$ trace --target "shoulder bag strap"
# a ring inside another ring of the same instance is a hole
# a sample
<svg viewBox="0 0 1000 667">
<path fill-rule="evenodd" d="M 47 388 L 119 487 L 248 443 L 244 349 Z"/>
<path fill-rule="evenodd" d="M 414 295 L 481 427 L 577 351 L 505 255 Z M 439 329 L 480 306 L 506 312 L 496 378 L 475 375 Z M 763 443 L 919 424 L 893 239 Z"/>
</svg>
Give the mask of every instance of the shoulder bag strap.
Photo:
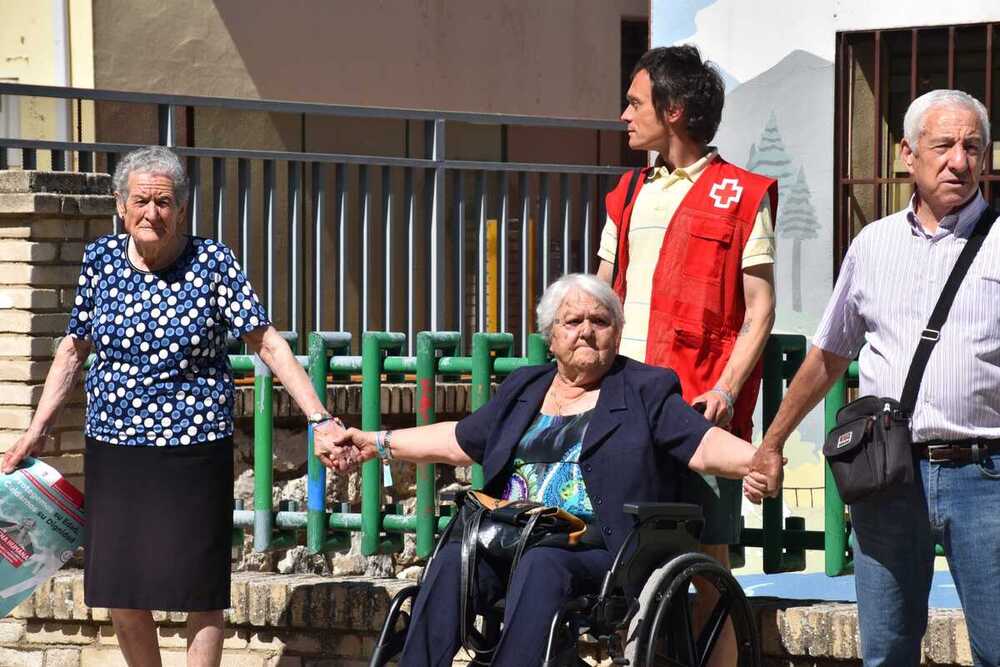
<svg viewBox="0 0 1000 667">
<path fill-rule="evenodd" d="M 481 522 L 486 512 L 486 508 L 478 508 L 469 518 L 464 527 L 461 546 L 460 595 L 460 632 L 463 648 L 472 653 L 491 653 L 496 648 L 489 649 L 485 648 L 483 638 L 474 627 L 475 611 L 475 582 L 476 576 L 478 534 Z"/>
<path fill-rule="evenodd" d="M 957 291 L 998 214 L 988 205 L 981 215 L 956 262 L 933 310 L 927 325 L 922 333 L 908 372 L 900 400 L 900 410 L 907 416 L 912 415 L 923 375 L 932 352 L 940 337 L 940 332 L 954 301 Z"/>
<path fill-rule="evenodd" d="M 618 231 L 620 236 L 624 222 L 624 212 L 630 206 L 642 173 L 642 169 L 638 168 L 632 170 L 622 211 L 622 219 L 618 221 Z M 613 263 L 613 268 L 611 282 L 612 289 L 614 287 L 617 276 L 619 263 L 619 257 L 618 248 L 616 248 L 615 259 Z"/>
<path fill-rule="evenodd" d="M 518 544 L 513 557 L 507 583 L 507 590 L 509 591 L 518 564 L 531 539 L 536 525 L 542 516 L 542 512 L 534 512 L 526 523 L 521 532 Z"/>
</svg>

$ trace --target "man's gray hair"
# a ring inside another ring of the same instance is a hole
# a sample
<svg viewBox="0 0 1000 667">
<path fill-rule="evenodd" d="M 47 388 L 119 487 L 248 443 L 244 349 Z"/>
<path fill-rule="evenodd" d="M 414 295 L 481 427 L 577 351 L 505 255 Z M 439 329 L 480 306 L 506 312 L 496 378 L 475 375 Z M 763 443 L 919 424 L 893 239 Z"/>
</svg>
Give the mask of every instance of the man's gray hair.
<svg viewBox="0 0 1000 667">
<path fill-rule="evenodd" d="M 117 165 L 113 178 L 113 186 L 115 191 L 126 201 L 129 195 L 128 190 L 129 175 L 134 172 L 163 175 L 169 177 L 173 181 L 174 191 L 178 206 L 182 206 L 187 203 L 189 194 L 189 183 L 185 169 L 181 160 L 173 151 L 168 148 L 160 146 L 149 146 L 130 151 Z"/>
<path fill-rule="evenodd" d="M 561 277 L 550 285 L 543 294 L 536 309 L 537 322 L 539 329 L 547 342 L 551 339 L 551 333 L 560 307 L 568 294 L 577 290 L 584 292 L 594 298 L 610 312 L 613 327 L 620 332 L 624 325 L 624 316 L 621 301 L 608 284 L 592 275 L 572 272 Z"/>
<path fill-rule="evenodd" d="M 978 99 L 960 90 L 946 89 L 937 89 L 921 95 L 911 102 L 905 114 L 903 123 L 904 135 L 912 151 L 916 152 L 918 141 L 924 130 L 924 120 L 927 113 L 933 106 L 959 106 L 975 113 L 979 121 L 979 127 L 983 140 L 982 150 L 988 150 L 990 143 L 990 124 L 987 109 Z"/>
</svg>

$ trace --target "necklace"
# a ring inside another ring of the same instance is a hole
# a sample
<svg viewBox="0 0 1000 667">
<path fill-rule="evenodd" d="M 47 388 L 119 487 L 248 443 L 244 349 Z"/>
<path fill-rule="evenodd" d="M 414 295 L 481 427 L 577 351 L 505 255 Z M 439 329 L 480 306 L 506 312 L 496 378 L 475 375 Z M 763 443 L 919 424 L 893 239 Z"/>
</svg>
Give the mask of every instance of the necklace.
<svg viewBox="0 0 1000 667">
<path fill-rule="evenodd" d="M 566 383 L 560 376 L 556 375 L 547 395 L 547 400 L 554 409 L 556 415 L 562 416 L 567 414 L 566 410 L 583 400 L 593 396 L 597 388 L 593 387 L 576 386 Z M 561 392 L 568 395 L 560 396 Z"/>
</svg>

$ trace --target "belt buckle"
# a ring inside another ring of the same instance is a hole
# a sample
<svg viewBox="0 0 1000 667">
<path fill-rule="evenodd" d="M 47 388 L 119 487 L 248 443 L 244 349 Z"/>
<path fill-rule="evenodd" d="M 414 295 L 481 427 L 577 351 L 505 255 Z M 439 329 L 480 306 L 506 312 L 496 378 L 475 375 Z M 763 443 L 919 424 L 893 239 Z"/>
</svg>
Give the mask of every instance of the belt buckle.
<svg viewBox="0 0 1000 667">
<path fill-rule="evenodd" d="M 945 452 L 949 453 L 953 451 L 953 445 L 949 444 L 940 444 L 936 445 L 927 445 L 928 461 L 932 463 L 939 463 L 952 462 L 953 458 L 946 456 L 938 457 L 934 454 L 939 453 L 944 454 Z"/>
</svg>

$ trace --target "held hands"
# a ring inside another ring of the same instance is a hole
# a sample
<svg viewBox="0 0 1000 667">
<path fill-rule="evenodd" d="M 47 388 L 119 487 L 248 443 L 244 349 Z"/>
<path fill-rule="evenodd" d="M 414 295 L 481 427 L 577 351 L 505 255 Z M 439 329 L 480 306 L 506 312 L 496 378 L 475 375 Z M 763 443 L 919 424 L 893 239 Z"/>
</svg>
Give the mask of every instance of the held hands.
<svg viewBox="0 0 1000 667">
<path fill-rule="evenodd" d="M 750 472 L 744 479 L 743 489 L 745 497 L 755 504 L 760 504 L 764 497 L 775 497 L 779 495 L 783 479 L 783 466 L 788 462 L 778 450 L 762 444 L 756 451 L 751 461 Z"/>
<path fill-rule="evenodd" d="M 339 473 L 346 473 L 355 469 L 363 462 L 376 457 L 375 433 L 362 431 L 355 428 L 345 429 L 339 424 L 335 428 L 328 429 L 321 434 L 320 429 L 334 422 L 327 422 L 314 429 L 314 450 L 317 457 L 324 466 Z"/>
</svg>

